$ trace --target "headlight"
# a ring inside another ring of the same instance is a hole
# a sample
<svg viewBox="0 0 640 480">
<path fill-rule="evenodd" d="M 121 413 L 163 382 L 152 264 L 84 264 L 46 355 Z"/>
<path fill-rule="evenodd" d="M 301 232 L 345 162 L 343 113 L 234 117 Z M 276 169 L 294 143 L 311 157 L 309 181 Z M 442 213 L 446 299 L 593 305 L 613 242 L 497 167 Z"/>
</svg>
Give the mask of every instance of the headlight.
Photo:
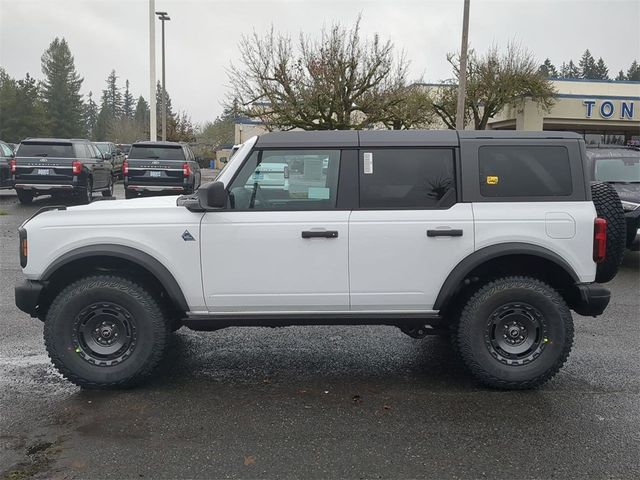
<svg viewBox="0 0 640 480">
<path fill-rule="evenodd" d="M 639 208 L 640 204 L 632 202 L 625 201 L 621 201 L 623 209 L 626 212 L 630 212 L 635 210 Z"/>
</svg>

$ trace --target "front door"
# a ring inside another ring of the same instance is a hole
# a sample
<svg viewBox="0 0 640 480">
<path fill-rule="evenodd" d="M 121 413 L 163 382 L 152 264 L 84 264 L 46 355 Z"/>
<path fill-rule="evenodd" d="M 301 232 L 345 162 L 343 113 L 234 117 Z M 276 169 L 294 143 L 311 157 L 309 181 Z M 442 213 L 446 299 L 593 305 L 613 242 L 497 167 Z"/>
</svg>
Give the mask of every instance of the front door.
<svg viewBox="0 0 640 480">
<path fill-rule="evenodd" d="M 437 148 L 363 149 L 360 153 L 360 208 L 352 213 L 349 224 L 350 232 L 350 266 L 351 310 L 384 310 L 400 312 L 431 312 L 439 291 L 447 276 L 460 261 L 473 252 L 474 246 L 473 214 L 471 204 L 458 203 L 457 198 L 453 149 Z"/>
<path fill-rule="evenodd" d="M 340 150 L 266 150 L 253 152 L 229 186 L 229 202 L 227 210 L 205 213 L 201 225 L 201 245 L 203 285 L 206 304 L 210 312 L 278 312 L 347 311 L 349 307 L 348 249 L 348 227 L 349 211 L 335 210 L 340 158 Z"/>
</svg>

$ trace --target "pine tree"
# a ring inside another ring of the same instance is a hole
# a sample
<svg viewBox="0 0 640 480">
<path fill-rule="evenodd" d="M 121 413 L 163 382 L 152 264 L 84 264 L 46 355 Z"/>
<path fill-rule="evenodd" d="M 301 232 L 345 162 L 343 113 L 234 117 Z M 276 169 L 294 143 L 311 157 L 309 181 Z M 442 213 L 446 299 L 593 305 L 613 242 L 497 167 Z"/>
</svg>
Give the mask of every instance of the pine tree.
<svg viewBox="0 0 640 480">
<path fill-rule="evenodd" d="M 544 62 L 539 68 L 539 72 L 544 76 L 547 78 L 556 78 L 558 77 L 558 73 L 556 68 L 551 62 L 549 58 L 547 58 Z"/>
<path fill-rule="evenodd" d="M 597 62 L 595 72 L 595 79 L 605 80 L 609 80 L 608 69 L 602 58 L 603 57 L 600 57 Z"/>
<path fill-rule="evenodd" d="M 167 124 L 166 128 L 167 134 L 167 141 L 170 137 L 170 132 L 175 132 L 176 128 L 176 116 L 172 109 L 172 105 L 170 96 L 168 92 L 166 92 L 166 108 Z M 156 107 L 157 129 L 158 138 L 161 138 L 162 130 L 162 87 L 160 82 L 158 80 L 156 91 Z"/>
<path fill-rule="evenodd" d="M 568 64 L 563 64 L 563 69 L 562 78 L 572 79 L 576 78 L 580 78 L 580 71 L 578 67 L 576 66 L 572 60 L 570 60 Z"/>
<path fill-rule="evenodd" d="M 134 113 L 134 103 L 135 101 L 129 89 L 129 80 L 127 79 L 125 83 L 125 92 L 123 98 L 122 115 L 126 118 L 132 118 Z"/>
<path fill-rule="evenodd" d="M 140 96 L 138 99 L 133 117 L 136 122 L 140 125 L 148 127 L 149 121 L 149 106 L 143 96 Z"/>
<path fill-rule="evenodd" d="M 582 78 L 589 79 L 593 79 L 597 78 L 597 66 L 595 60 L 587 48 L 583 54 L 579 62 L 579 68 L 580 66 L 579 75 Z"/>
<path fill-rule="evenodd" d="M 626 76 L 623 70 L 620 70 L 616 78 L 617 81 L 622 81 L 626 80 Z"/>
<path fill-rule="evenodd" d="M 39 88 L 34 78 L 27 74 L 23 80 L 16 80 L 12 78 L 0 67 L 0 138 L 6 141 L 17 143 L 29 136 L 44 136 L 49 135 L 45 108 L 40 96 Z"/>
<path fill-rule="evenodd" d="M 74 63 L 74 58 L 65 39 L 60 39 L 56 37 L 41 57 L 43 72 L 46 78 L 42 83 L 42 94 L 49 123 L 51 127 L 51 135 L 58 137 L 74 137 L 82 135 L 84 129 L 83 124 L 83 104 L 80 90 L 83 80 L 76 71 Z"/>
<path fill-rule="evenodd" d="M 96 121 L 96 125 L 94 131 L 94 139 L 97 141 L 106 141 L 110 140 L 110 133 L 112 126 L 115 121 L 111 107 L 105 103 L 104 98 Z"/>
<path fill-rule="evenodd" d="M 627 72 L 626 76 L 627 80 L 634 81 L 640 81 L 640 64 L 635 60 L 634 60 L 631 65 Z"/>
<path fill-rule="evenodd" d="M 88 95 L 88 100 L 85 105 L 84 114 L 85 134 L 90 140 L 95 140 L 95 133 L 98 116 L 98 108 L 96 103 L 92 97 L 92 92 L 90 91 Z"/>
<path fill-rule="evenodd" d="M 123 104 L 122 95 L 118 86 L 117 85 L 117 76 L 115 70 L 112 70 L 106 79 L 107 87 L 102 93 L 102 108 L 106 107 L 111 115 L 111 119 L 119 118 L 122 114 L 123 108 Z"/>
</svg>

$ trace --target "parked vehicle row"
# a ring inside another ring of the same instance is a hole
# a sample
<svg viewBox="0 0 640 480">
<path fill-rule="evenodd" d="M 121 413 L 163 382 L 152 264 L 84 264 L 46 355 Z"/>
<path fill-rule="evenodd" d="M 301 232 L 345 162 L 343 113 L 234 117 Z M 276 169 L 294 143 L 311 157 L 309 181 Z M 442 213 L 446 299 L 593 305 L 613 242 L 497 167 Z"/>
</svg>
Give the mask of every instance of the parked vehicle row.
<svg viewBox="0 0 640 480">
<path fill-rule="evenodd" d="M 81 203 L 89 203 L 97 191 L 107 197 L 113 195 L 113 184 L 119 178 L 123 178 L 127 198 L 145 195 L 193 193 L 200 185 L 201 179 L 200 167 L 190 147 L 186 144 L 174 142 L 139 142 L 132 145 L 125 144 L 117 145 L 111 142 L 93 142 L 83 139 L 32 138 L 22 141 L 15 152 L 5 143 L 0 141 L 0 188 L 15 188 L 20 203 L 29 204 L 36 196 L 49 195 L 71 199 Z"/>
</svg>

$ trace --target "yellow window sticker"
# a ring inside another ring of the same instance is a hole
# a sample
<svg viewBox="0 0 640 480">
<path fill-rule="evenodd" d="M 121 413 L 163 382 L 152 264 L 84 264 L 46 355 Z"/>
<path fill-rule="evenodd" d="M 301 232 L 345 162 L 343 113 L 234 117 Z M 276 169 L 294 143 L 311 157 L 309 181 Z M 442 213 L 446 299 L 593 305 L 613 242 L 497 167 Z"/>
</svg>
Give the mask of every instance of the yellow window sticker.
<svg viewBox="0 0 640 480">
<path fill-rule="evenodd" d="M 487 176 L 486 179 L 486 183 L 489 185 L 494 185 L 498 184 L 499 180 L 499 177 L 497 176 Z"/>
</svg>

